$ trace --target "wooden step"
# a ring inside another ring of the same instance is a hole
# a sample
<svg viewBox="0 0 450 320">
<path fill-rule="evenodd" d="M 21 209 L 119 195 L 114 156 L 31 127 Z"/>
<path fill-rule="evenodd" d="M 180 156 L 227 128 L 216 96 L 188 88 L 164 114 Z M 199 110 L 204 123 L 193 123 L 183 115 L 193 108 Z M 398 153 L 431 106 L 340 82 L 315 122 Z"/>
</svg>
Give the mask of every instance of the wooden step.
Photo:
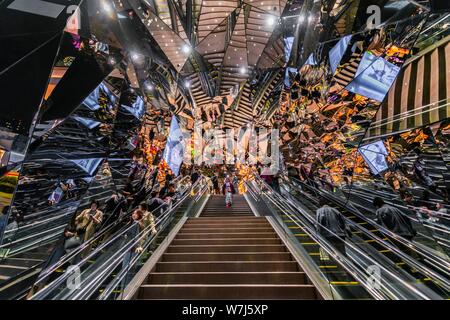
<svg viewBox="0 0 450 320">
<path fill-rule="evenodd" d="M 186 223 L 192 224 L 201 223 L 250 223 L 254 222 L 254 223 L 268 220 L 264 217 L 257 217 L 241 216 L 237 216 L 229 217 L 221 216 L 219 217 L 205 217 L 191 218 L 186 221 Z"/>
<path fill-rule="evenodd" d="M 231 229 L 223 228 L 193 228 L 195 227 L 189 228 L 181 228 L 182 232 L 197 233 L 213 233 L 217 232 L 224 233 L 234 233 L 239 232 L 237 233 L 254 232 L 268 232 L 274 229 L 268 226 L 266 227 L 242 228 L 235 228 Z"/>
<path fill-rule="evenodd" d="M 161 273 L 151 273 L 147 279 L 147 284 L 305 284 L 308 280 L 304 272 L 206 272 L 202 273 L 194 272 L 167 272 Z"/>
<path fill-rule="evenodd" d="M 297 263 L 294 261 L 186 261 L 182 263 L 176 262 L 158 262 L 155 271 L 158 272 L 257 272 L 266 271 L 264 272 L 273 271 L 273 272 L 280 271 L 299 271 Z"/>
<path fill-rule="evenodd" d="M 271 228 L 270 224 L 263 222 L 247 223 L 249 222 L 237 223 L 230 223 L 223 222 L 219 223 L 203 223 L 189 224 L 185 224 L 182 228 L 186 229 L 193 228 L 225 228 L 229 229 L 236 228 L 241 228 L 262 227 L 266 227 Z"/>
<path fill-rule="evenodd" d="M 237 238 L 215 239 L 179 239 L 175 238 L 172 243 L 174 245 L 233 245 L 260 245 L 281 244 L 281 240 L 277 238 L 255 238 L 257 239 L 245 238 L 241 239 Z"/>
<path fill-rule="evenodd" d="M 284 245 L 195 245 L 197 246 L 191 245 L 187 246 L 181 245 L 172 245 L 168 248 L 167 252 L 171 253 L 210 252 L 286 252 L 287 250 Z"/>
<path fill-rule="evenodd" d="M 191 261 L 292 261 L 291 253 L 287 252 L 257 252 L 255 253 L 165 253 L 162 258 L 161 262 L 173 262 L 180 261 L 178 262 Z"/>
<path fill-rule="evenodd" d="M 254 284 L 250 285 L 206 285 L 202 284 L 198 285 L 188 285 L 184 284 L 178 285 L 159 285 L 145 284 L 141 288 L 139 299 L 181 299 L 185 300 L 204 299 L 281 299 L 285 300 L 290 299 L 319 299 L 314 286 L 303 284 L 288 285 L 284 284 L 280 285 L 258 285 Z"/>
<path fill-rule="evenodd" d="M 277 234 L 274 232 L 265 232 L 243 233 L 191 233 L 188 231 L 181 231 L 176 235 L 176 239 L 213 239 L 236 238 L 240 239 L 251 238 L 270 238 Z"/>
</svg>

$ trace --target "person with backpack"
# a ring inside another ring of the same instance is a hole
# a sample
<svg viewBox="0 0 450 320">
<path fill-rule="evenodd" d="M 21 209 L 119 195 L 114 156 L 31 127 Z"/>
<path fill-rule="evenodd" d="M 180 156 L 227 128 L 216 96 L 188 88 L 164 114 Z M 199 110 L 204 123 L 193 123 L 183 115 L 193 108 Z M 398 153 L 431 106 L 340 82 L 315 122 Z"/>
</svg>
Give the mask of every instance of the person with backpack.
<svg viewBox="0 0 450 320">
<path fill-rule="evenodd" d="M 392 206 L 385 203 L 383 199 L 379 197 L 374 197 L 373 204 L 376 209 L 376 217 L 375 221 L 385 227 L 389 230 L 406 239 L 412 241 L 415 236 L 417 232 L 413 227 L 411 222 L 409 218 L 404 216 L 402 212 L 397 208 Z"/>
<path fill-rule="evenodd" d="M 385 203 L 383 199 L 379 197 L 375 197 L 373 201 L 374 208 L 377 208 L 375 221 L 394 233 L 411 242 L 415 236 L 416 236 L 417 232 L 414 228 L 409 218 L 404 216 L 402 212 L 397 208 L 392 206 Z M 406 245 L 396 240 L 395 244 L 400 250 L 412 257 L 420 261 L 423 260 L 416 252 Z"/>
<path fill-rule="evenodd" d="M 320 207 L 316 211 L 316 228 L 317 232 L 325 238 L 329 242 L 339 251 L 346 256 L 345 244 L 345 240 L 347 233 L 347 228 L 346 223 L 342 215 L 338 210 L 334 208 L 329 206 L 328 200 L 324 198 L 320 198 L 319 203 Z"/>
</svg>

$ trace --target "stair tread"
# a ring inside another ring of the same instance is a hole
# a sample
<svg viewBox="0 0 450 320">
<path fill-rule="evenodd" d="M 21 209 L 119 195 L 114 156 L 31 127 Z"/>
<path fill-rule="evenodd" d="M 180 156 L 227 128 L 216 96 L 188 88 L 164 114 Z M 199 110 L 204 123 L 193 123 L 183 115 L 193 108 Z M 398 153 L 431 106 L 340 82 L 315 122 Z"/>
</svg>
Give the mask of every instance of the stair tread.
<svg viewBox="0 0 450 320">
<path fill-rule="evenodd" d="M 247 261 L 243 260 L 235 261 L 229 260 L 221 261 L 217 260 L 215 261 L 183 261 L 183 264 L 195 264 L 193 263 L 202 264 L 213 264 L 234 263 L 232 264 L 240 263 L 244 263 L 248 264 L 255 263 L 264 263 L 268 264 L 281 263 L 286 263 L 295 264 L 298 262 L 291 260 L 283 260 L 277 261 L 279 260 L 271 261 Z M 157 263 L 166 264 L 180 264 L 180 262 L 178 261 L 160 261 Z"/>
<path fill-rule="evenodd" d="M 305 273 L 289 251 L 266 218 L 255 216 L 243 195 L 234 197 L 233 207 L 225 208 L 223 196 L 211 196 L 199 217 L 189 218 L 182 227 L 147 277 L 136 298 L 141 299 L 222 299 L 226 298 L 241 299 L 313 299 L 319 298 L 316 290 Z"/>
<path fill-rule="evenodd" d="M 244 247 L 251 246 L 255 247 L 266 246 L 267 245 L 262 245 L 254 245 L 250 244 L 246 245 L 245 244 L 243 245 L 171 245 L 171 247 L 190 247 L 194 246 L 199 247 L 221 247 L 225 246 L 230 247 L 234 247 L 239 246 Z M 284 247 L 284 245 L 282 244 L 275 244 L 273 245 L 268 245 L 267 246 L 274 246 Z"/>
<path fill-rule="evenodd" d="M 144 284 L 140 286 L 143 287 L 314 287 L 314 285 L 310 284 Z"/>
</svg>

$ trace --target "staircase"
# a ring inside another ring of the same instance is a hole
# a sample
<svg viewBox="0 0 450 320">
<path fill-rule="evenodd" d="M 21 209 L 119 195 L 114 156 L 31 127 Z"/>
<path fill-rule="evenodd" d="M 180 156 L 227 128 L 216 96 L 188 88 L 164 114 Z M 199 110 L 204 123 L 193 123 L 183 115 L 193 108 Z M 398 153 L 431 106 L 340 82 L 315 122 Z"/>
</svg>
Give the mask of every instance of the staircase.
<svg viewBox="0 0 450 320">
<path fill-rule="evenodd" d="M 245 198 L 241 195 L 233 195 L 233 203 L 231 207 L 227 208 L 225 205 L 225 200 L 224 196 L 211 196 L 208 202 L 203 210 L 201 214 L 202 217 L 218 217 L 241 216 L 254 216 Z"/>
<path fill-rule="evenodd" d="M 213 195 L 204 209 L 200 217 L 188 219 L 139 289 L 135 296 L 136 299 L 320 299 L 319 294 L 281 241 L 265 217 L 257 217 L 253 215 L 243 196 L 235 196 L 232 208 L 226 208 L 223 197 Z"/>
</svg>

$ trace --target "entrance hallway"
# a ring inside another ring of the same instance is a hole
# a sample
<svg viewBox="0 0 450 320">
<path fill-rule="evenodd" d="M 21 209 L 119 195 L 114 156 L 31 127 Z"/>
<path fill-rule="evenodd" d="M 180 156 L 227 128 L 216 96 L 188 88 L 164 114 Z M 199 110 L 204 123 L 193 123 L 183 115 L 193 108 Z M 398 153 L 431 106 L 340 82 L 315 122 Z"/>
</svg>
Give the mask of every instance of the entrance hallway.
<svg viewBox="0 0 450 320">
<path fill-rule="evenodd" d="M 212 196 L 198 218 L 189 218 L 169 245 L 167 249 L 136 293 L 133 299 L 320 299 L 319 294 L 274 230 L 265 217 L 255 217 L 243 196 L 235 196 L 232 208 L 225 208 L 224 198 L 219 196 Z"/>
</svg>

